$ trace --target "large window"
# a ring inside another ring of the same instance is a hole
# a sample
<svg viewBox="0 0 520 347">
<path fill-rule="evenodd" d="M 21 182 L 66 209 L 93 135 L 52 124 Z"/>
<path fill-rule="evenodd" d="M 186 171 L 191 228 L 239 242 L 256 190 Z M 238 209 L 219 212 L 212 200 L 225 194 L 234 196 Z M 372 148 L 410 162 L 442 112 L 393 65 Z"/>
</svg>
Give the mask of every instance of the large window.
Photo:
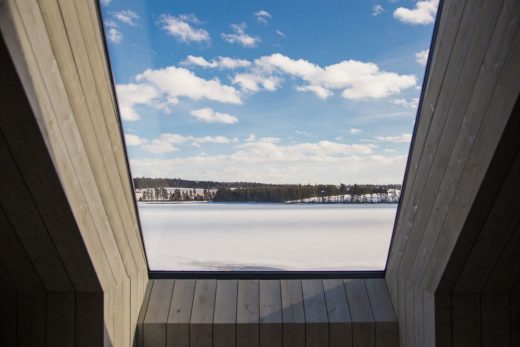
<svg viewBox="0 0 520 347">
<path fill-rule="evenodd" d="M 261 1 L 223 1 L 189 0 L 181 1 L 101 0 L 100 4 L 110 59 L 150 269 L 178 271 L 211 270 L 274 270 L 278 271 L 383 270 L 385 266 L 423 79 L 438 1 Z"/>
</svg>

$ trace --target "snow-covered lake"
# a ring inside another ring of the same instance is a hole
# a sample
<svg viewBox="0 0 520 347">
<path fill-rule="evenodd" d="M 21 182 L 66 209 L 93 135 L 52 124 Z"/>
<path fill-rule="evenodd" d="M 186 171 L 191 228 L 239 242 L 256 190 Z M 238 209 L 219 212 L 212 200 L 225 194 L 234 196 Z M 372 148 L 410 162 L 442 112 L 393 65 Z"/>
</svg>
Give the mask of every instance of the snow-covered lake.
<svg viewBox="0 0 520 347">
<path fill-rule="evenodd" d="M 329 270 L 384 270 L 396 211 L 397 204 L 351 205 L 338 205 L 233 204 L 213 203 L 166 204 L 139 203 L 139 209 L 149 264 L 152 270 L 290 270 L 294 271 Z"/>
</svg>

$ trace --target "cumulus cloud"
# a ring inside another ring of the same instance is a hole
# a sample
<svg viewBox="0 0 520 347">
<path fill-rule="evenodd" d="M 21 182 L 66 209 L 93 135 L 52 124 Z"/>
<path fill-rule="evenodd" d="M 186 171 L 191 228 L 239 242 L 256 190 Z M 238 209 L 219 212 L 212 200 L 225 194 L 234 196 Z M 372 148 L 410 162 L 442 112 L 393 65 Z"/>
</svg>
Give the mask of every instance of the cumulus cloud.
<svg viewBox="0 0 520 347">
<path fill-rule="evenodd" d="M 260 11 L 254 13 L 255 18 L 256 16 L 257 21 L 263 24 L 268 25 L 268 20 L 272 17 L 270 13 L 264 10 L 260 10 Z"/>
<path fill-rule="evenodd" d="M 420 98 L 413 98 L 410 100 L 409 100 L 401 98 L 399 99 L 395 99 L 391 100 L 391 103 L 398 106 L 402 106 L 408 108 L 415 109 L 418 107 L 419 99 Z"/>
<path fill-rule="evenodd" d="M 417 63 L 424 66 L 428 63 L 427 62 L 429 54 L 429 49 L 427 49 L 416 53 L 415 55 Z"/>
<path fill-rule="evenodd" d="M 235 150 L 229 154 L 208 156 L 204 155 L 167 159 L 137 159 L 131 160 L 133 174 L 147 176 L 174 176 L 191 177 L 195 179 L 218 180 L 229 180 L 232 176 L 233 180 L 252 181 L 266 181 L 276 183 L 335 183 L 342 182 L 375 183 L 392 183 L 401 181 L 405 165 L 406 156 L 383 156 L 374 153 L 375 145 L 355 144 L 350 145 L 336 142 L 324 141 L 290 144 L 282 144 L 269 138 L 260 139 L 252 138 L 250 142 L 235 145 Z"/>
<path fill-rule="evenodd" d="M 146 69 L 143 73 L 138 75 L 135 79 L 139 82 L 145 83 L 152 86 L 167 96 L 167 102 L 173 104 L 177 103 L 179 97 L 185 97 L 196 101 L 205 99 L 224 103 L 241 104 L 240 93 L 232 86 L 223 85 L 218 78 L 207 80 L 197 76 L 192 72 L 184 68 L 180 68 L 172 66 L 161 69 Z"/>
<path fill-rule="evenodd" d="M 123 120 L 128 121 L 138 121 L 141 117 L 134 108 L 139 104 L 152 106 L 152 101 L 159 96 L 158 90 L 151 86 L 144 84 L 135 84 L 132 83 L 128 84 L 116 85 L 116 90 L 120 113 Z"/>
<path fill-rule="evenodd" d="M 188 55 L 187 57 L 181 64 L 188 66 L 198 66 L 204 68 L 234 69 L 241 68 L 249 67 L 252 63 L 250 61 L 242 59 L 237 59 L 229 57 L 224 57 L 220 56 L 217 58 L 209 61 L 200 56 L 196 56 Z"/>
<path fill-rule="evenodd" d="M 116 19 L 121 22 L 132 26 L 136 26 L 137 25 L 136 20 L 140 18 L 139 17 L 134 11 L 130 10 L 121 10 L 123 11 L 112 12 L 111 15 Z"/>
<path fill-rule="evenodd" d="M 284 74 L 303 79 L 308 85 L 304 90 L 313 92 L 320 97 L 331 96 L 327 91 L 340 90 L 343 98 L 355 100 L 374 98 L 381 98 L 398 93 L 405 89 L 416 85 L 416 77 L 412 75 L 400 75 L 396 73 L 380 70 L 377 64 L 352 60 L 347 60 L 334 64 L 322 67 L 303 59 L 293 59 L 278 53 L 268 56 L 264 56 L 255 60 L 255 66 L 252 72 L 258 76 L 270 76 Z"/>
<path fill-rule="evenodd" d="M 305 86 L 298 86 L 297 85 L 296 90 L 303 92 L 310 92 L 314 93 L 317 97 L 324 100 L 333 95 L 333 92 L 321 86 L 317 85 L 307 85 Z"/>
<path fill-rule="evenodd" d="M 214 144 L 228 144 L 236 141 L 224 136 L 203 136 L 201 137 L 189 136 L 173 133 L 163 133 L 156 138 L 150 139 L 142 138 L 133 134 L 125 134 L 125 141 L 127 146 L 139 146 L 144 150 L 151 153 L 159 153 L 157 154 L 175 152 L 179 150 L 179 146 L 184 145 L 188 145 L 196 147 L 200 147 L 203 144 L 209 143 Z"/>
<path fill-rule="evenodd" d="M 234 75 L 231 83 L 239 85 L 242 90 L 246 92 L 258 92 L 262 88 L 269 91 L 275 91 L 279 86 L 281 79 L 275 76 L 270 75 L 266 75 L 254 73 L 242 73 Z"/>
<path fill-rule="evenodd" d="M 139 146 L 143 144 L 145 144 L 144 143 L 143 139 L 136 135 L 132 134 L 126 134 L 126 133 L 124 134 L 125 140 L 125 144 L 128 146 Z"/>
<path fill-rule="evenodd" d="M 123 37 L 122 33 L 116 28 L 112 27 L 111 29 L 110 27 L 106 34 L 109 41 L 116 44 L 120 43 L 122 41 Z"/>
<path fill-rule="evenodd" d="M 198 120 L 208 123 L 216 123 L 233 124 L 238 122 L 238 118 L 229 114 L 225 113 L 215 112 L 212 108 L 204 108 L 191 111 L 190 114 Z"/>
<path fill-rule="evenodd" d="M 436 16 L 439 0 L 423 0 L 416 3 L 414 8 L 411 9 L 403 7 L 400 7 L 395 10 L 393 14 L 396 19 L 404 23 L 414 25 L 426 25 L 434 22 L 435 14 Z"/>
<path fill-rule="evenodd" d="M 164 30 L 178 41 L 186 43 L 195 42 L 205 42 L 210 41 L 210 36 L 208 32 L 201 28 L 196 28 L 192 25 L 198 25 L 202 23 L 193 15 L 182 14 L 178 16 L 166 15 L 162 15 L 159 22 Z"/>
<path fill-rule="evenodd" d="M 240 24 L 231 24 L 231 28 L 234 33 L 220 33 L 223 40 L 229 43 L 236 43 L 248 48 L 256 47 L 261 40 L 260 37 L 256 36 L 255 37 L 248 35 L 245 31 L 247 26 L 244 22 Z"/>
<path fill-rule="evenodd" d="M 411 141 L 412 135 L 410 134 L 401 134 L 403 135 L 395 136 L 379 136 L 375 137 L 376 140 L 384 142 L 401 143 L 408 143 Z"/>
<path fill-rule="evenodd" d="M 362 130 L 357 128 L 352 128 L 348 131 L 350 131 L 350 133 L 356 135 L 354 134 L 358 134 L 362 132 Z"/>
<path fill-rule="evenodd" d="M 374 5 L 372 11 L 372 16 L 377 16 L 384 12 L 386 12 L 385 11 L 382 5 L 378 4 Z"/>
</svg>

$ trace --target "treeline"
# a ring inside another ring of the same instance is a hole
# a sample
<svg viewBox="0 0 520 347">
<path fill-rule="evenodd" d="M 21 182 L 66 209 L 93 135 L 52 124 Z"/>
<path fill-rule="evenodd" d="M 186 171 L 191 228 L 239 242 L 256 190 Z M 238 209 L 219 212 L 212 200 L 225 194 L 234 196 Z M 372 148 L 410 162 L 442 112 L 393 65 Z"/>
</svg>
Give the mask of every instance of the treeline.
<svg viewBox="0 0 520 347">
<path fill-rule="evenodd" d="M 323 197 L 347 194 L 357 196 L 367 194 L 386 194 L 389 189 L 400 189 L 400 185 L 349 185 L 341 184 L 340 186 L 332 185 L 280 185 L 230 189 L 228 188 L 219 189 L 212 200 L 218 202 L 284 202 L 305 199 L 315 197 Z"/>
<path fill-rule="evenodd" d="M 228 182 L 206 181 L 187 180 L 178 178 L 159 178 L 137 177 L 133 179 L 135 189 L 158 188 L 189 188 L 210 189 L 233 188 L 242 188 L 260 186 L 264 186 L 267 184 L 246 182 Z"/>
</svg>

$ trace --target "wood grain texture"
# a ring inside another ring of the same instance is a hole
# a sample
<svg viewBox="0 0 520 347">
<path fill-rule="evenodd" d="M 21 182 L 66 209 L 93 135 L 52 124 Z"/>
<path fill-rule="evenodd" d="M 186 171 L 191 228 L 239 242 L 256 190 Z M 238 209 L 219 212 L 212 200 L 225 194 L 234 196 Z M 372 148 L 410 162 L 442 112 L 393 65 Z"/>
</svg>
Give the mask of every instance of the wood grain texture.
<svg viewBox="0 0 520 347">
<path fill-rule="evenodd" d="M 282 314 L 281 287 L 280 280 L 262 280 L 259 284 L 259 297 L 260 304 L 259 311 L 260 315 L 259 319 L 260 325 L 259 331 L 260 337 L 260 347 L 281 347 L 283 343 L 282 330 Z"/>
<path fill-rule="evenodd" d="M 328 315 L 324 292 L 323 282 L 319 279 L 313 280 L 302 280 L 303 299 L 306 325 L 305 330 L 307 346 L 329 346 L 329 328 Z"/>
<path fill-rule="evenodd" d="M 236 334 L 238 347 L 247 346 L 259 346 L 259 327 L 260 313 L 259 280 L 240 280 L 238 283 L 238 295 L 236 303 L 236 317 L 237 329 Z"/>
<path fill-rule="evenodd" d="M 323 283 L 325 299 L 329 324 L 329 343 L 331 347 L 340 346 L 352 346 L 352 321 L 349 307 L 345 291 L 343 280 L 339 279 L 325 279 Z"/>
<path fill-rule="evenodd" d="M 189 324 L 190 324 L 196 281 L 194 280 L 185 280 L 177 279 L 173 292 L 171 305 L 167 321 L 167 345 L 170 346 L 189 347 L 190 335 Z"/>
<path fill-rule="evenodd" d="M 215 303 L 216 286 L 217 280 L 198 280 L 196 281 L 190 325 L 190 346 L 195 347 L 211 347 L 213 338 L 212 332 L 213 318 Z"/>
<path fill-rule="evenodd" d="M 363 279 L 347 279 L 344 281 L 346 294 L 349 305 L 352 320 L 353 340 L 353 346 L 376 346 L 376 336 L 375 321 L 365 284 Z"/>
<path fill-rule="evenodd" d="M 104 48 L 95 1 L 65 1 L 7 0 L 0 3 L 0 29 L 2 33 L 1 59 L 3 68 L 0 95 L 10 98 L 7 117 L 1 117 L 0 126 L 1 147 L 9 152 L 9 156 L 2 155 L 6 170 L 2 170 L 2 182 L 5 174 L 14 175 L 10 192 L 15 192 L 26 206 L 17 206 L 15 202 L 0 202 L 1 248 L 0 265 L 12 285 L 21 293 L 13 319 L 27 322 L 16 332 L 17 345 L 92 345 L 129 346 L 133 339 L 147 280 L 147 271 L 123 144 Z M 39 322 L 42 315 L 45 320 L 42 335 Z M 32 312 L 25 303 L 35 302 Z M 26 325 L 36 325 L 25 334 Z"/>
<path fill-rule="evenodd" d="M 237 280 L 218 280 L 217 285 L 215 303 L 215 308 L 213 322 L 213 347 L 223 346 L 221 347 L 236 345 L 236 337 L 244 333 L 238 331 L 237 318 L 237 308 L 238 304 L 237 300 L 239 285 Z"/>
</svg>

